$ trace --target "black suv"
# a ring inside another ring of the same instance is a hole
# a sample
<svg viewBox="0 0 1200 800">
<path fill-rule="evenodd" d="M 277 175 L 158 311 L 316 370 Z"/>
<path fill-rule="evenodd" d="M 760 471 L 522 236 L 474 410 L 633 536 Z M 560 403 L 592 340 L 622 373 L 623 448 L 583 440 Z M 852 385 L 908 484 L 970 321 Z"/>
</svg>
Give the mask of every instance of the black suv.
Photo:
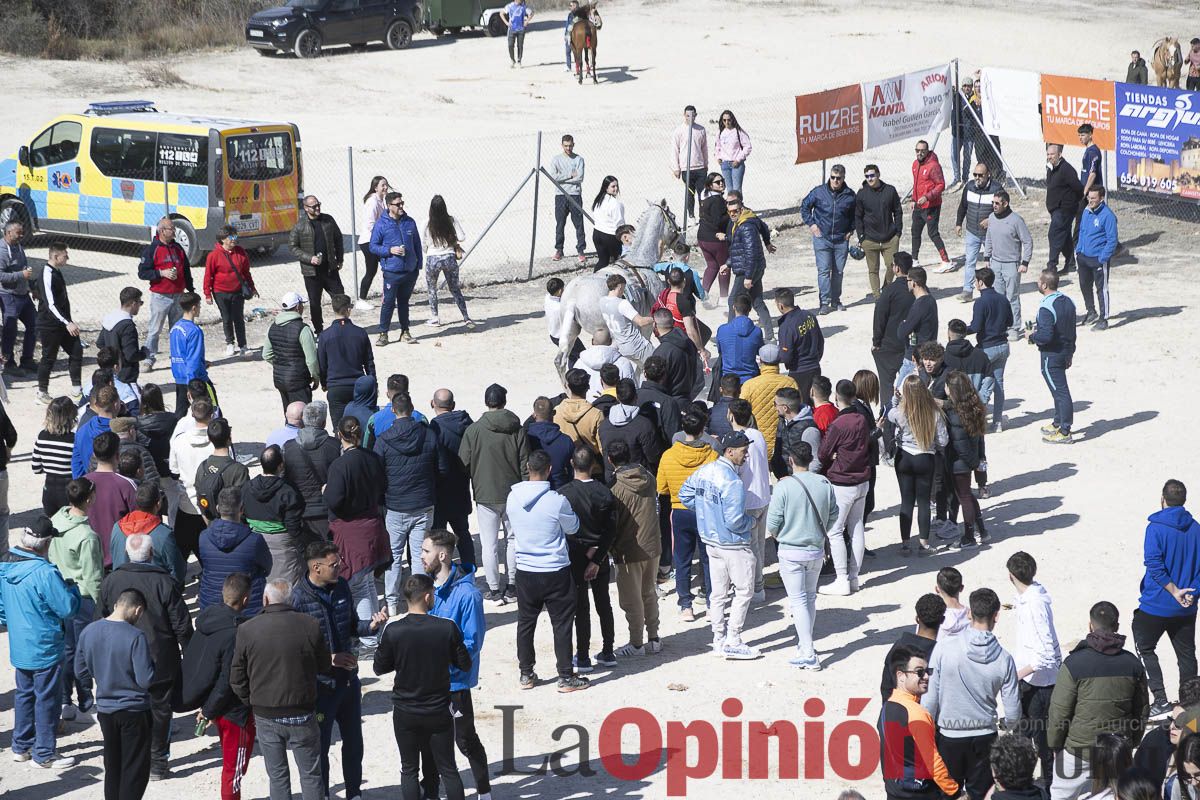
<svg viewBox="0 0 1200 800">
<path fill-rule="evenodd" d="M 273 55 L 278 51 L 290 51 L 300 58 L 317 57 L 323 47 L 338 45 L 364 46 L 370 42 L 382 41 L 391 49 L 399 50 L 408 47 L 422 17 L 422 12 L 419 0 L 287 0 L 285 5 L 264 10 L 254 14 L 247 23 L 245 31 L 247 43 L 264 55 Z"/>
</svg>

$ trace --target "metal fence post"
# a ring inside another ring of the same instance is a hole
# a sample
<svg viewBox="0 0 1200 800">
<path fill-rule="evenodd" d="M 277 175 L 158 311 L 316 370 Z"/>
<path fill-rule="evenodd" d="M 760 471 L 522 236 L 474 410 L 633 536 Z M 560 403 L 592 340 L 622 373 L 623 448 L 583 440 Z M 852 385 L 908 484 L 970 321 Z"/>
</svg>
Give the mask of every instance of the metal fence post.
<svg viewBox="0 0 1200 800">
<path fill-rule="evenodd" d="M 348 166 L 348 177 L 349 185 L 348 198 L 350 209 L 350 220 L 353 286 L 350 295 L 358 301 L 358 292 L 359 280 L 357 254 L 357 238 L 355 206 L 353 146 L 348 144 L 347 148 Z"/>
<path fill-rule="evenodd" d="M 532 173 L 534 181 L 533 214 L 531 236 L 531 245 L 527 279 L 532 279 L 536 248 L 539 196 L 541 173 L 542 133 L 540 129 L 537 133 L 535 163 Z"/>
</svg>

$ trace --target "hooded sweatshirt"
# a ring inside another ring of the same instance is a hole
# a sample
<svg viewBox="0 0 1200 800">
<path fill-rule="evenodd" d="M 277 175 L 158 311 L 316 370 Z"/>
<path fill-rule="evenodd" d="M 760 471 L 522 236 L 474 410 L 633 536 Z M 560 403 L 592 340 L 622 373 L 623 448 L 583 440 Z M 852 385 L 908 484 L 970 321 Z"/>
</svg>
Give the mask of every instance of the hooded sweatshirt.
<svg viewBox="0 0 1200 800">
<path fill-rule="evenodd" d="M 82 596 L 90 599 L 94 602 L 98 599 L 100 586 L 103 576 L 103 550 L 99 538 L 89 525 L 87 516 L 75 516 L 68 507 L 64 507 L 54 514 L 50 522 L 60 535 L 51 540 L 48 558 L 58 568 L 64 579 L 75 581 Z"/>
<path fill-rule="evenodd" d="M 1180 588 L 1198 587 L 1200 579 L 1200 526 L 1183 506 L 1168 506 L 1149 516 L 1144 541 L 1144 557 L 1145 571 L 1141 584 L 1139 607 L 1144 613 L 1162 617 L 1184 617 L 1197 615 L 1195 605 L 1182 607 L 1165 588 L 1169 582 Z"/>
<path fill-rule="evenodd" d="M 516 415 L 505 408 L 487 410 L 477 422 L 470 425 L 463 434 L 458 454 L 470 475 L 476 503 L 504 505 L 513 486 L 522 481 L 527 472 L 527 438 Z"/>
<path fill-rule="evenodd" d="M 585 399 L 572 397 L 568 397 L 561 402 L 555 410 L 554 421 L 561 431 L 577 443 L 582 441 L 592 447 L 594 451 L 599 452 L 599 427 L 606 414 Z"/>
<path fill-rule="evenodd" d="M 938 641 L 941 642 L 957 636 L 967 629 L 970 623 L 969 614 L 969 608 L 965 606 L 957 608 L 947 607 L 943 623 L 938 632 Z"/>
<path fill-rule="evenodd" d="M 180 681 L 183 691 L 180 710 L 200 709 L 206 719 L 224 718 L 244 728 L 250 710 L 232 691 L 230 679 L 237 629 L 244 617 L 224 603 L 201 610 L 196 618 L 195 631 L 184 653 Z"/>
<path fill-rule="evenodd" d="M 629 447 L 631 463 L 637 463 L 652 471 L 659 463 L 662 452 L 662 443 L 653 422 L 643 414 L 638 406 L 631 406 L 618 403 L 611 408 L 607 419 L 602 422 L 599 429 L 602 450 L 607 452 L 614 441 L 622 441 Z M 612 474 L 612 465 L 606 461 L 605 468 L 606 481 L 611 482 Z"/>
<path fill-rule="evenodd" d="M 109 346 L 118 352 L 118 367 L 114 375 L 117 381 L 127 386 L 117 386 L 122 392 L 122 400 L 127 400 L 124 394 L 129 391 L 128 385 L 136 383 L 140 374 L 139 361 L 145 358 L 145 353 L 138 343 L 137 328 L 131 315 L 121 308 L 106 315 L 102 320 L 102 330 L 97 342 L 98 347 Z"/>
<path fill-rule="evenodd" d="M 673 509 L 683 510 L 686 508 L 679 499 L 679 490 L 690 475 L 703 465 L 716 460 L 717 454 L 709 445 L 701 441 L 688 442 L 675 442 L 662 456 L 657 473 L 656 488 L 658 494 L 669 496 Z"/>
<path fill-rule="evenodd" d="M 251 578 L 249 601 L 243 613 L 247 617 L 253 617 L 261 608 L 266 576 L 271 572 L 272 558 L 264 537 L 244 524 L 223 519 L 218 519 L 209 524 L 200 540 L 198 555 L 204 566 L 199 585 L 199 609 L 223 604 L 222 589 L 226 577 L 236 572 L 242 573 Z"/>
<path fill-rule="evenodd" d="M 662 550 L 658 511 L 658 502 L 654 476 L 639 465 L 629 465 L 615 471 L 613 479 L 612 492 L 617 504 L 616 534 L 612 544 L 613 559 L 619 564 L 659 559 Z"/>
<path fill-rule="evenodd" d="M 459 449 L 466 430 L 474 422 L 467 411 L 458 409 L 434 416 L 429 425 L 436 436 L 441 455 L 446 464 L 446 472 L 438 475 L 436 482 L 436 505 L 439 509 L 465 515 L 471 511 L 470 475 L 459 455 Z"/>
<path fill-rule="evenodd" d="M 570 562 L 566 537 L 574 535 L 579 527 L 579 520 L 566 498 L 551 489 L 548 481 L 524 481 L 513 486 L 507 498 L 506 509 L 512 532 L 515 538 L 516 564 L 519 571 L 546 573 L 568 568 Z"/>
<path fill-rule="evenodd" d="M 1021 679 L 1034 686 L 1052 686 L 1061 663 L 1061 651 L 1055 629 L 1050 595 L 1040 583 L 1034 582 L 1024 592 L 1017 595 L 1015 603 L 1018 629 L 1017 645 L 1012 655 L 1019 671 L 1026 667 L 1034 667 L 1034 672 Z"/>
<path fill-rule="evenodd" d="M 195 479 L 199 466 L 213 453 L 213 446 L 209 440 L 206 427 L 198 427 L 193 420 L 191 425 L 180 426 L 172 437 L 169 463 L 171 472 L 179 477 L 179 484 L 182 491 L 178 500 L 178 508 L 188 514 L 200 515 L 196 491 Z"/>
<path fill-rule="evenodd" d="M 186 572 L 186 561 L 178 548 L 171 528 L 164 524 L 159 515 L 137 510 L 133 510 L 118 521 L 111 530 L 110 544 L 113 570 L 128 561 L 125 545 L 127 537 L 137 534 L 150 535 L 153 549 L 152 562 L 161 567 L 175 579 L 179 587 L 183 588 Z"/>
<path fill-rule="evenodd" d="M 938 724 L 940 734 L 948 738 L 961 738 L 996 733 L 997 693 L 1001 696 L 1007 728 L 1013 729 L 1021 715 L 1017 671 L 1013 658 L 1001 647 L 993 632 L 972 627 L 963 634 L 942 642 L 934 649 L 929 665 L 933 671 L 928 691 L 922 699 L 922 704 Z"/>
<path fill-rule="evenodd" d="M 242 488 L 243 513 L 250 528 L 256 532 L 263 535 L 272 558 L 272 566 L 267 581 L 284 580 L 293 583 L 300 577 L 304 568 L 301 551 L 301 529 L 304 507 L 304 501 L 297 490 L 278 475 L 261 475 L 250 480 Z"/>
<path fill-rule="evenodd" d="M 574 449 L 574 445 L 570 437 L 563 433 L 558 425 L 550 421 L 534 421 L 526 427 L 528 439 L 527 446 L 529 451 L 542 450 L 550 456 L 551 464 L 550 485 L 556 490 L 570 482 L 572 474 L 570 462 Z"/>
<path fill-rule="evenodd" d="M 593 400 L 600 395 L 603 389 L 600 378 L 599 371 L 604 364 L 611 363 L 617 367 L 621 378 L 635 379 L 635 369 L 633 364 L 629 359 L 622 355 L 617 347 L 612 345 L 593 345 L 580 353 L 576 366 L 585 370 L 590 375 L 589 399 Z"/>
<path fill-rule="evenodd" d="M 343 416 L 352 416 L 359 420 L 364 435 L 371 417 L 376 413 L 378 406 L 378 383 L 375 375 L 361 375 L 355 380 L 353 398 L 351 402 L 344 407 Z"/>
</svg>

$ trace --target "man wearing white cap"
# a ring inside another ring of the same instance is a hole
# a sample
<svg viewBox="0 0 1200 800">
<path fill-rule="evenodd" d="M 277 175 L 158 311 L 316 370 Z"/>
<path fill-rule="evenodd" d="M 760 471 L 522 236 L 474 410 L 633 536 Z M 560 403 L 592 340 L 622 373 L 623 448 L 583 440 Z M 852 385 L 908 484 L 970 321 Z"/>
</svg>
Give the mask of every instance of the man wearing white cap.
<svg viewBox="0 0 1200 800">
<path fill-rule="evenodd" d="M 290 403 L 297 401 L 312 402 L 312 392 L 319 380 L 319 368 L 316 339 L 312 329 L 303 320 L 304 298 L 294 291 L 284 295 L 280 302 L 281 310 L 268 330 L 262 353 L 264 360 L 272 364 L 274 385 L 280 394 L 285 412 Z"/>
</svg>

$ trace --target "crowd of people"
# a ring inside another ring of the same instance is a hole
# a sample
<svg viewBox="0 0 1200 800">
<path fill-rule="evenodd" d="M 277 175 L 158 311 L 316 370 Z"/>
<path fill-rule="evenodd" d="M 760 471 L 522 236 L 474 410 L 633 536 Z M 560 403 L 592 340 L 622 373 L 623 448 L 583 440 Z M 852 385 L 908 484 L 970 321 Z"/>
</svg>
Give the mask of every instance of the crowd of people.
<svg viewBox="0 0 1200 800">
<path fill-rule="evenodd" d="M 764 290 L 773 237 L 740 192 L 750 143 L 731 112 L 721 113 L 720 172 L 709 172 L 706 135 L 690 105 L 674 138 L 675 172 L 696 195 L 703 274 L 688 264 L 692 247 L 678 242 L 657 267 L 665 279 L 651 309 L 633 308 L 622 269 L 607 269 L 602 325 L 572 352 L 561 386 L 548 386 L 522 419 L 499 382 L 487 387 L 475 417 L 443 386 L 420 412 L 406 374 L 388 374 L 381 404 L 375 349 L 387 345 L 393 310 L 409 342 L 409 295 L 423 268 L 437 325 L 437 282 L 444 275 L 467 327 L 472 326 L 457 278 L 464 233 L 435 196 L 424 236 L 384 177 L 377 175 L 364 199 L 369 228 L 360 238 L 368 269 L 353 298 L 341 286 L 342 231 L 310 196 L 290 239 L 307 291 L 285 293 L 262 346 L 283 416 L 259 453 L 236 452 L 236 411 L 221 406 L 197 318 L 206 299 L 220 310 L 227 355 L 249 354 L 242 305 L 257 292 L 235 230 L 226 228 L 207 261 L 200 295 L 169 218 L 162 220 L 138 267 L 151 305 L 144 345 L 137 325 L 144 290 L 127 286 L 102 324 L 90 386 L 83 391 L 81 334 L 70 313 L 66 246 L 56 242 L 36 278 L 21 248 L 20 222 L 6 225 L 0 268 L 5 374 L 19 379 L 33 362 L 34 330 L 43 344 L 37 398 L 47 406 L 30 464 L 43 478 L 42 515 L 0 562 L 0 608 L 17 682 L 12 757 L 51 770 L 76 766 L 55 748 L 59 720 L 95 714 L 104 743 L 104 797 L 141 798 L 148 781 L 170 779 L 172 716 L 193 713 L 198 733 L 214 724 L 222 743 L 222 797 L 237 798 L 256 743 L 275 797 L 290 796 L 289 750 L 306 800 L 329 796 L 332 728 L 338 726 L 345 797 L 361 797 L 363 772 L 361 660 L 394 677 L 393 720 L 404 798 L 465 796 L 453 749 L 467 758 L 478 797 L 491 797 L 489 769 L 472 710 L 489 610 L 516 605 L 514 678 L 522 690 L 540 687 L 533 636 L 543 609 L 551 622 L 557 692 L 586 691 L 590 673 L 670 651 L 660 634 L 662 607 L 672 601 L 682 624 L 708 623 L 714 655 L 734 662 L 765 657 L 746 635 L 774 589 L 783 588 L 796 636 L 790 666 L 821 670 L 814 634 L 819 598 L 872 591 L 865 533 L 881 468 L 892 467 L 899 491 L 898 554 L 921 557 L 989 544 L 987 439 L 1004 432 L 1005 366 L 1022 338 L 1035 348 L 1054 409 L 1041 434 L 1052 445 L 1075 441 L 1068 376 L 1082 323 L 1106 328 L 1109 264 L 1117 249 L 1117 227 L 1091 146 L 1080 175 L 1048 144 L 1049 252 L 1035 318 L 1024 323 L 1018 285 L 1033 260 L 1033 237 L 985 160 L 974 163 L 959 200 L 955 227 L 965 244 L 961 267 L 937 231 L 948 186 L 928 142 L 917 142 L 911 198 L 911 254 L 900 249 L 905 203 L 873 164 L 856 193 L 840 164 L 800 204 L 816 255 L 819 308 L 806 311 L 790 289 Z M 1168 783 L 1168 797 L 1193 797 L 1200 741 L 1180 730 L 1200 700 L 1193 641 L 1200 529 L 1184 508 L 1186 488 L 1170 480 L 1148 528 L 1142 598 L 1131 625 L 1138 655 L 1125 651 L 1116 608 L 1103 600 L 1091 609 L 1086 640 L 1064 658 L 1035 559 L 1022 551 L 1007 562 L 1019 632 L 1007 651 L 992 633 L 1003 604 L 993 588 L 964 589 L 961 573 L 947 566 L 884 662 L 879 729 L 884 785 L 888 798 L 957 797 L 1145 797 L 1124 786 Z M 869 349 L 875 368 L 828 376 L 820 317 L 845 309 L 841 280 L 853 246 L 865 257 L 874 309 Z M 568 215 L 583 258 L 582 161 L 568 135 L 550 173 L 560 184 L 556 257 L 561 257 Z M 601 266 L 618 263 L 627 234 L 616 177 L 607 176 L 593 205 Z M 918 254 L 926 231 L 938 252 L 938 273 L 963 269 L 963 318 L 943 321 Z M 1179 702 L 1169 701 L 1154 648 L 1165 632 L 1180 660 Z M 383 300 L 376 340 L 350 318 L 367 300 L 377 270 L 382 272 Z M 158 358 L 164 323 L 176 400 L 168 412 L 162 385 L 142 379 Z M 548 281 L 545 322 L 556 345 L 562 330 L 562 279 Z M 1086 315 L 1059 288 L 1058 257 L 1079 271 Z M 60 348 L 68 354 L 69 392 L 52 398 L 50 376 Z M 713 332 L 698 310 L 726 298 L 728 314 Z M 0 413 L 4 457 L 17 443 L 17 429 Z M 1166 716 L 1177 721 L 1171 732 L 1145 730 Z M 25 323 L 24 349 L 15 357 L 17 322 Z M 627 624 L 618 632 L 611 586 Z"/>
</svg>

